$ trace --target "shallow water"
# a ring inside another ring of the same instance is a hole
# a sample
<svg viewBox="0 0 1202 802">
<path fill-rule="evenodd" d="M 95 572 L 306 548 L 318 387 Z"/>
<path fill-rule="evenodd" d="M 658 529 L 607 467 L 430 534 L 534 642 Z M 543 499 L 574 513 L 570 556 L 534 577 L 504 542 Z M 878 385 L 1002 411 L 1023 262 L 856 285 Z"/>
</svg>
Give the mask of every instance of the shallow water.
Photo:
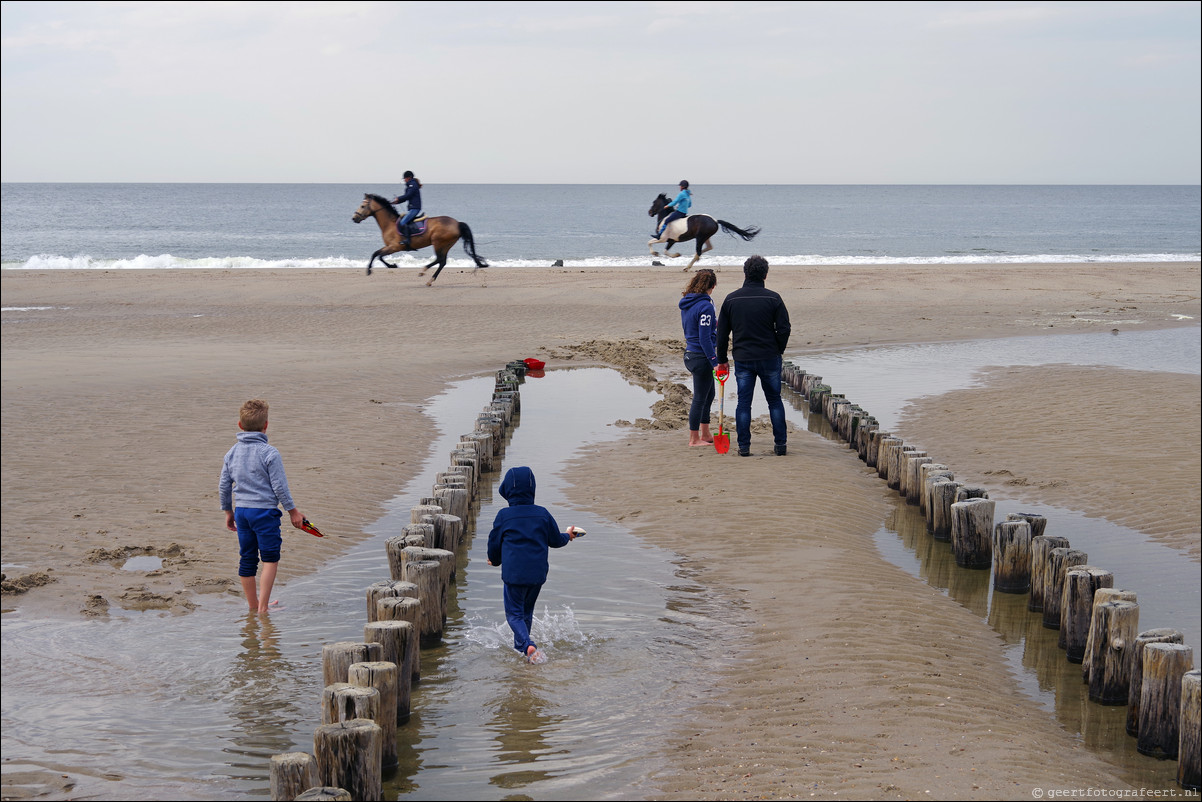
<svg viewBox="0 0 1202 802">
<path fill-rule="evenodd" d="M 487 531 L 502 499 L 493 494 L 501 473 L 490 473 L 483 484 L 475 534 L 465 545 L 443 645 L 422 652 L 422 680 L 413 690 L 411 721 L 399 728 L 401 766 L 386 783 L 386 798 L 491 799 L 503 792 L 538 798 L 615 798 L 641 795 L 628 763 L 651 751 L 667 717 L 706 690 L 724 651 L 718 644 L 738 635 L 739 612 L 695 581 L 672 553 L 641 543 L 618 525 L 567 509 L 559 473 L 583 447 L 623 435 L 611 421 L 647 417 L 654 395 L 628 384 L 614 371 L 600 368 L 554 371 L 542 379 L 527 379 L 521 391 L 522 412 L 504 450 L 504 467 L 530 465 L 538 478 L 538 501 L 553 511 L 561 527 L 578 524 L 590 534 L 552 553 L 550 578 L 540 599 L 534 632 L 550 661 L 534 668 L 514 653 L 501 609 L 500 570 L 486 566 Z M 269 796 L 269 758 L 276 753 L 312 750 L 312 732 L 320 722 L 322 644 L 363 638 L 366 587 L 389 576 L 383 542 L 409 521 L 409 509 L 431 491 L 434 474 L 445 469 L 451 449 L 492 396 L 493 377 L 457 382 L 426 409 L 441 432 L 418 479 L 396 498 L 368 541 L 307 577 L 292 580 L 277 590 L 285 607 L 267 620 L 244 616 L 242 600 L 230 595 L 209 601 L 188 616 L 112 609 L 110 620 L 31 621 L 16 613 L 3 617 L 4 774 L 42 769 L 77 782 L 70 798 L 191 799 Z"/>
<path fill-rule="evenodd" d="M 1125 729 L 1126 706 L 1103 706 L 1090 701 L 1079 664 L 1070 663 L 1057 644 L 1058 632 L 1042 627 L 1042 614 L 1027 611 L 1027 595 L 994 592 L 991 571 L 957 567 L 949 543 L 932 539 L 921 511 L 898 495 L 893 512 L 876 535 L 877 548 L 886 559 L 941 591 L 984 619 L 1003 639 L 1007 661 L 1022 690 L 1052 713 L 1065 729 L 1077 735 L 1086 746 L 1117 767 L 1134 787 L 1176 788 L 1176 761 L 1162 761 L 1139 754 Z M 1199 373 L 1199 328 L 1151 332 L 1027 337 L 999 340 L 856 349 L 794 358 L 794 363 L 807 372 L 823 376 L 825 383 L 877 417 L 883 428 L 894 428 L 905 405 L 914 399 L 974 385 L 976 371 L 989 366 L 1061 364 L 1091 365 L 1192 374 Z M 1202 640 L 1202 585 L 1197 564 L 1185 554 L 1154 541 L 1137 531 L 1072 510 L 1008 499 L 996 499 L 995 522 L 1016 511 L 1042 515 L 1048 520 L 1046 533 L 1067 537 L 1074 548 L 1088 552 L 1089 564 L 1112 570 L 1116 587 L 1137 591 L 1140 608 L 1140 631 L 1160 627 L 1178 628 L 1195 651 Z M 821 415 L 811 415 L 799 396 L 786 389 L 786 409 L 796 425 L 833 440 L 838 438 Z"/>
<path fill-rule="evenodd" d="M 386 798 L 457 799 L 532 798 L 629 798 L 647 795 L 632 762 L 656 748 L 671 715 L 708 692 L 726 643 L 740 634 L 743 610 L 699 584 L 675 554 L 641 543 L 619 525 L 568 509 L 560 476 L 563 465 L 593 444 L 625 434 L 610 422 L 647 416 L 654 396 L 628 384 L 610 369 L 556 370 L 522 385 L 522 414 L 506 446 L 503 468 L 529 464 L 539 479 L 538 501 L 552 510 L 561 526 L 581 525 L 589 535 L 552 554 L 550 579 L 541 598 L 534 633 L 551 658 L 545 666 L 527 666 L 513 653 L 501 609 L 499 570 L 485 566 L 486 533 L 497 508 L 497 471 L 483 483 L 475 533 L 465 545 L 444 645 L 422 652 L 422 682 L 413 689 L 413 718 L 399 729 L 401 766 L 386 783 Z M 16 612 L 3 616 L 3 773 L 43 770 L 45 776 L 70 775 L 74 790 L 48 793 L 46 798 L 200 799 L 269 796 L 269 759 L 275 753 L 312 750 L 312 732 L 319 723 L 321 646 L 334 641 L 362 639 L 367 585 L 388 577 L 383 542 L 408 522 L 410 507 L 426 495 L 460 434 L 469 432 L 492 391 L 492 376 L 458 381 L 425 409 L 438 428 L 432 456 L 360 547 L 278 590 L 286 608 L 265 621 L 245 616 L 239 596 L 201 597 L 201 608 L 187 615 L 113 609 L 110 620 L 33 621 Z M 946 544 L 931 542 L 921 518 L 901 497 L 876 539 L 883 555 L 980 615 L 1004 640 L 1009 663 L 1021 687 L 1096 752 L 1122 768 L 1135 786 L 1170 787 L 1175 765 L 1139 756 L 1119 722 L 1117 710 L 1084 701 L 1078 666 L 1068 663 L 1020 596 L 992 593 L 988 572 L 957 569 Z M 898 413 L 908 399 L 971 384 L 974 370 L 985 365 L 1063 363 L 1096 364 L 1115 339 L 1150 350 L 1121 366 L 1149 366 L 1154 354 L 1181 354 L 1158 369 L 1197 373 L 1197 328 L 1140 336 L 1078 335 L 856 351 L 793 358 L 881 419 Z M 1140 592 L 1141 627 L 1172 626 L 1185 630 L 1187 643 L 1199 643 L 1199 581 L 1196 563 L 1124 529 L 1072 512 L 1001 501 L 998 511 L 1038 511 L 1100 566 L 1123 566 L 1116 583 Z M 790 420 L 816 435 L 830 436 L 824 420 L 786 402 Z M 896 380 L 881 381 L 885 370 L 897 370 Z"/>
</svg>

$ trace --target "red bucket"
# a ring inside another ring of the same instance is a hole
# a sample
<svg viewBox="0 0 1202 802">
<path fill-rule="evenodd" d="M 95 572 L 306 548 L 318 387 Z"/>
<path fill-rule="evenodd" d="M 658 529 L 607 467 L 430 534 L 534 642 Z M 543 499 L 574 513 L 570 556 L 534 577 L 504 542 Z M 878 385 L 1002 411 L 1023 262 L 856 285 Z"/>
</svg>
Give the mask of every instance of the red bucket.
<svg viewBox="0 0 1202 802">
<path fill-rule="evenodd" d="M 545 362 L 532 358 L 527 358 L 523 360 L 529 370 L 541 370 L 545 368 Z"/>
</svg>

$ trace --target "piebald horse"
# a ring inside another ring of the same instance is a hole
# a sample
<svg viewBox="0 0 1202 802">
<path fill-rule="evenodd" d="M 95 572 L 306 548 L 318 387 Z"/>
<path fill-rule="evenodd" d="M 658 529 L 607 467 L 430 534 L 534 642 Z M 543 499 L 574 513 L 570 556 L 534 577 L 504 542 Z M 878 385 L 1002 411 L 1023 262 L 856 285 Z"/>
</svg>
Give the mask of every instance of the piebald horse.
<svg viewBox="0 0 1202 802">
<path fill-rule="evenodd" d="M 419 276 L 424 275 L 431 266 L 438 265 L 437 270 L 425 285 L 430 287 L 446 264 L 449 251 L 461 238 L 464 244 L 464 249 L 476 264 L 475 272 L 489 265 L 476 254 L 473 236 L 468 225 L 446 216 L 427 218 L 425 232 L 412 236 L 408 249 L 404 247 L 402 237 L 396 225 L 400 215 L 391 203 L 379 195 L 365 194 L 364 199 L 352 217 L 353 222 L 359 223 L 370 217 L 374 217 L 380 229 L 385 245 L 373 253 L 367 267 L 366 274 L 371 275 L 374 262 L 378 258 L 387 268 L 397 268 L 395 264 L 388 263 L 384 256 L 405 250 L 415 251 L 428 246 L 433 246 L 435 258 L 421 269 Z"/>
<path fill-rule="evenodd" d="M 668 225 L 658 239 L 649 240 L 649 249 L 652 256 L 660 256 L 654 247 L 658 243 L 665 243 L 665 255 L 673 258 L 680 257 L 679 253 L 669 252 L 674 243 L 692 240 L 696 240 L 696 253 L 682 272 L 690 271 L 702 255 L 713 248 L 710 239 L 720 228 L 728 234 L 739 237 L 746 241 L 753 239 L 761 230 L 754 225 L 744 230 L 725 221 L 716 219 L 708 215 L 695 214 L 675 220 Z M 670 200 L 665 193 L 659 193 L 647 215 L 656 218 L 658 224 L 670 212 L 667 208 Z"/>
</svg>

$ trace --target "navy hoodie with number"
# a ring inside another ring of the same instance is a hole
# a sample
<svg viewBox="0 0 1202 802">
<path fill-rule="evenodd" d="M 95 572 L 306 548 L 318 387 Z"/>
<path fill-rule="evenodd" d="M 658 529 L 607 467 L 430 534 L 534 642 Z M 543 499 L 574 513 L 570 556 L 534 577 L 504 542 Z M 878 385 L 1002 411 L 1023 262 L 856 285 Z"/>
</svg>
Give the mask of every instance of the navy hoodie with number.
<svg viewBox="0 0 1202 802">
<path fill-rule="evenodd" d="M 548 510 L 534 503 L 536 484 L 533 472 L 527 466 L 509 468 L 500 486 L 499 493 L 510 505 L 497 513 L 488 539 L 487 554 L 489 562 L 502 567 L 502 579 L 506 584 L 523 585 L 542 585 L 546 580 L 549 568 L 548 553 L 550 548 L 561 548 L 572 539 L 567 533 L 560 531 L 557 523 Z"/>
</svg>

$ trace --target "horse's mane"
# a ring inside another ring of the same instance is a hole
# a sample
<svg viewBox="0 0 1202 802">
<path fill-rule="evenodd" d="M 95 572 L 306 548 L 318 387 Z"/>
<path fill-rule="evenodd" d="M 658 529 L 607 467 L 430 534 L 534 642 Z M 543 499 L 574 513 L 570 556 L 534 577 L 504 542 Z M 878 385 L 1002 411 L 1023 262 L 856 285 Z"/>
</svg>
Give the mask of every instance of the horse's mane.
<svg viewBox="0 0 1202 802">
<path fill-rule="evenodd" d="M 387 209 L 395 215 L 399 217 L 400 216 L 396 209 L 391 202 L 379 195 L 367 193 L 367 197 L 373 200 L 383 207 Z"/>
</svg>

